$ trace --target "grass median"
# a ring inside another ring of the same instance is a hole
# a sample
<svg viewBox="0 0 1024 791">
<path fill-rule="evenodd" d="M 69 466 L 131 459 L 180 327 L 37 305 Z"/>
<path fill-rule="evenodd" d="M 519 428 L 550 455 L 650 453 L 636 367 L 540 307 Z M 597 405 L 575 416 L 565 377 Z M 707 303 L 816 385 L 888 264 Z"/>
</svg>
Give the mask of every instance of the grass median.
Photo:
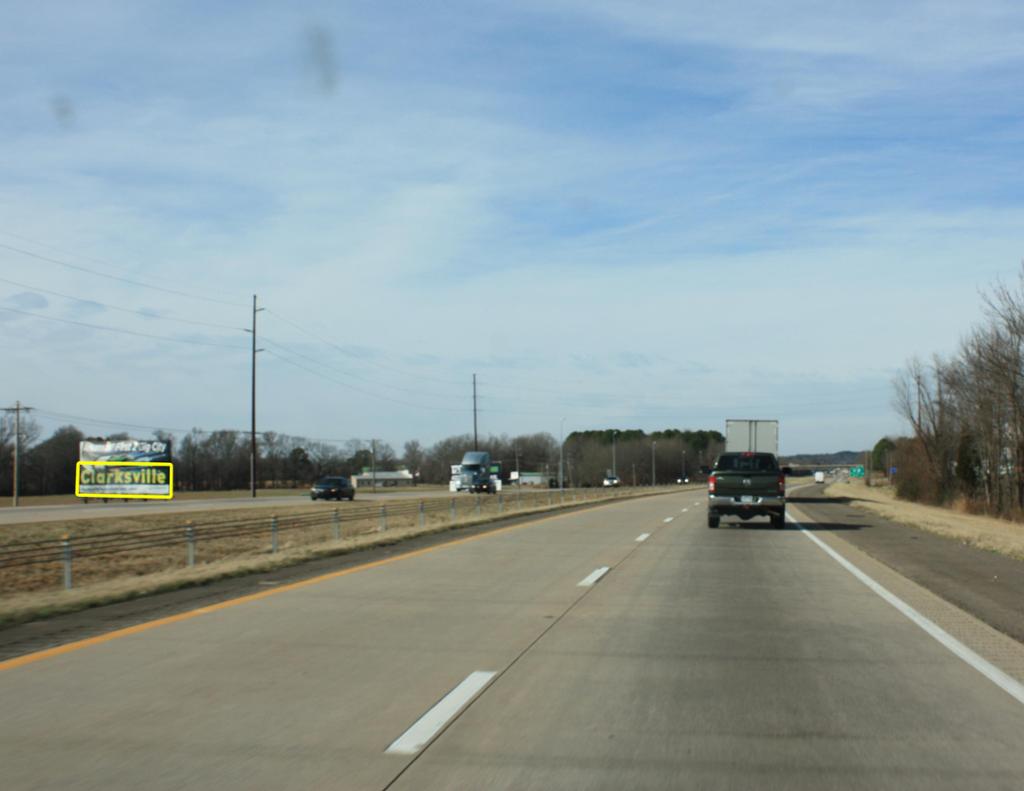
<svg viewBox="0 0 1024 791">
<path fill-rule="evenodd" d="M 128 537 L 145 530 L 163 527 L 181 528 L 181 540 L 163 546 L 134 549 L 96 557 L 82 557 L 73 559 L 74 587 L 69 591 L 60 588 L 63 573 L 61 559 L 25 568 L 0 568 L 0 625 L 16 623 L 224 579 L 298 564 L 312 559 L 338 555 L 403 541 L 409 538 L 528 515 L 554 512 L 579 505 L 609 502 L 680 491 L 680 487 L 661 487 L 657 489 L 568 491 L 561 503 L 557 492 L 538 492 L 519 498 L 512 494 L 502 500 L 502 512 L 497 512 L 498 498 L 455 496 L 455 519 L 451 519 L 450 502 L 446 499 L 423 514 L 423 525 L 416 509 L 406 509 L 388 517 L 385 530 L 378 515 L 341 521 L 338 539 L 332 518 L 335 504 L 321 503 L 283 508 L 276 512 L 280 527 L 276 552 L 271 551 L 270 518 L 265 509 L 236 509 L 195 514 L 195 524 L 214 528 L 251 519 L 260 528 L 250 533 L 205 540 L 197 527 L 196 565 L 186 566 L 185 520 L 182 514 L 156 514 L 143 517 L 120 517 L 97 524 L 94 519 L 17 526 L 18 540 L 54 540 L 69 532 L 73 539 L 115 532 Z M 289 517 L 301 518 L 320 513 L 326 520 L 292 529 L 287 528 Z M 0 541 L 0 551 L 14 534 L 8 527 Z M 344 515 L 347 503 L 337 508 Z"/>
</svg>

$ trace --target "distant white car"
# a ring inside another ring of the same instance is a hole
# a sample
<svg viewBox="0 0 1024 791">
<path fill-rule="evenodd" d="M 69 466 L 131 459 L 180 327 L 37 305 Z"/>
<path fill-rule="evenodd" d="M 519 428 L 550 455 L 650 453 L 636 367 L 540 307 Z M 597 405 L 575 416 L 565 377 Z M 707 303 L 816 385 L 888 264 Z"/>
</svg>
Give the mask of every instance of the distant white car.
<svg viewBox="0 0 1024 791">
<path fill-rule="evenodd" d="M 822 471 L 815 471 L 814 474 L 814 479 L 815 483 L 825 483 L 825 473 Z"/>
<path fill-rule="evenodd" d="M 608 476 L 603 479 L 603 486 L 608 487 L 616 487 L 620 485 L 620 479 L 616 476 Z"/>
</svg>

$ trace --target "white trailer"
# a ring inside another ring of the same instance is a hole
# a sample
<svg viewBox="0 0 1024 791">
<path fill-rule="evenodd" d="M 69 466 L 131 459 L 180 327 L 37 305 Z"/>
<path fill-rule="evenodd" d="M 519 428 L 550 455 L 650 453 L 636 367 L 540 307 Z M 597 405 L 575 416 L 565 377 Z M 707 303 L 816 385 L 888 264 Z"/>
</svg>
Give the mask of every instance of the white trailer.
<svg viewBox="0 0 1024 791">
<path fill-rule="evenodd" d="M 779 445 L 779 420 L 726 420 L 726 452 L 758 452 L 778 455 Z"/>
</svg>

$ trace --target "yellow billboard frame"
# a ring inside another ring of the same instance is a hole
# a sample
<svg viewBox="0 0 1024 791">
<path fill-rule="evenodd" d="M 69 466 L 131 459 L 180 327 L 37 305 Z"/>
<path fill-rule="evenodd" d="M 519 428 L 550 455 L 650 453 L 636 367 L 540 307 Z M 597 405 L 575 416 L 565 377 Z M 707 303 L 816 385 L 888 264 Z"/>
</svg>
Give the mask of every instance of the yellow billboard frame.
<svg viewBox="0 0 1024 791">
<path fill-rule="evenodd" d="M 173 462 L 141 462 L 119 461 L 83 461 L 79 460 L 76 464 L 75 496 L 85 498 L 153 499 L 173 499 L 173 485 L 174 481 Z M 168 494 L 135 494 L 113 493 L 84 493 L 80 491 L 81 469 L 85 466 L 143 467 L 164 467 L 168 469 Z"/>
</svg>

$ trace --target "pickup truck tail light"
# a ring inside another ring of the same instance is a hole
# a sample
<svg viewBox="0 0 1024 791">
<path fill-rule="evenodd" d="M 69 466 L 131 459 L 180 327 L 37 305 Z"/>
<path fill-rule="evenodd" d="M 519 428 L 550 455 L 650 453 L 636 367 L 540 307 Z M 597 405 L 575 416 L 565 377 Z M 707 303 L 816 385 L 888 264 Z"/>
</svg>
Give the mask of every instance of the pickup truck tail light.
<svg viewBox="0 0 1024 791">
<path fill-rule="evenodd" d="M 778 489 L 779 495 L 784 496 L 785 494 L 785 487 L 786 479 L 784 474 L 780 474 L 778 477 Z"/>
<path fill-rule="evenodd" d="M 714 494 L 716 490 L 716 485 L 717 481 L 715 475 L 711 475 L 708 479 L 708 487 L 709 493 Z"/>
</svg>

